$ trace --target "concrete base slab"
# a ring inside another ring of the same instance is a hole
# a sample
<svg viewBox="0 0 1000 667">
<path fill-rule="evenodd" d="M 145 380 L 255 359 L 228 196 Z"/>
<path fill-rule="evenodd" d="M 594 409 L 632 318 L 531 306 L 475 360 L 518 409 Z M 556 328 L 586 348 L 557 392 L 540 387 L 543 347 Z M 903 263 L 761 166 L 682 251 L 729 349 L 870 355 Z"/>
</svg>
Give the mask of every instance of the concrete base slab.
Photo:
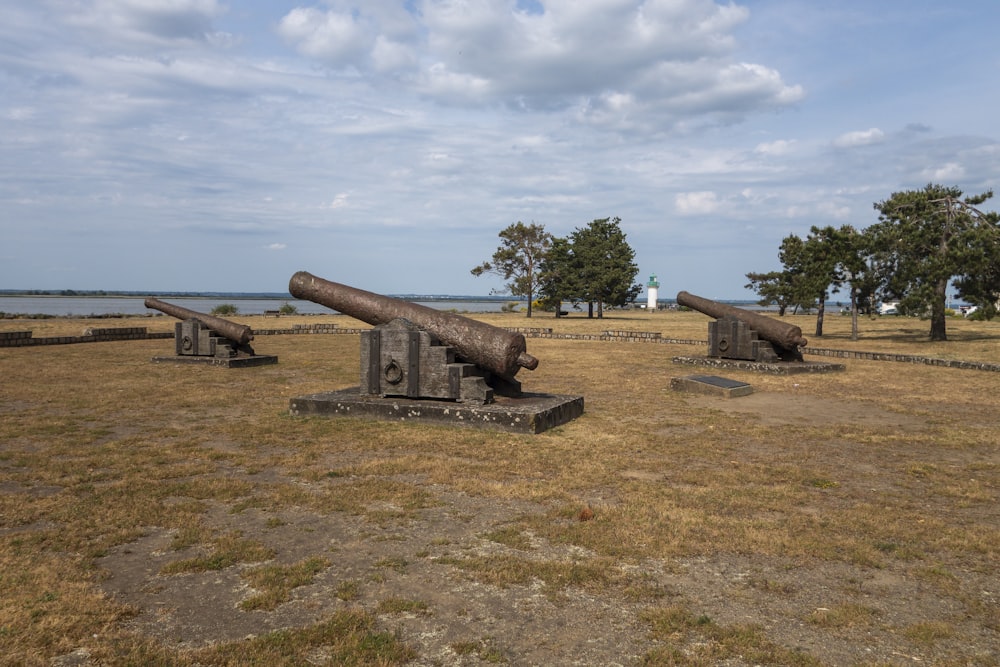
<svg viewBox="0 0 1000 667">
<path fill-rule="evenodd" d="M 824 362 L 802 361 L 775 362 L 771 363 L 718 358 L 710 357 L 674 357 L 672 362 L 678 364 L 705 366 L 715 368 L 753 371 L 778 375 L 789 375 L 807 373 L 820 373 L 842 371 L 846 370 L 846 366 L 842 364 Z"/>
<path fill-rule="evenodd" d="M 721 396 L 725 398 L 732 398 L 749 395 L 754 392 L 752 385 L 734 380 L 717 376 L 699 375 L 691 375 L 671 378 L 671 388 L 676 391 L 680 391 Z"/>
<path fill-rule="evenodd" d="M 348 389 L 319 393 L 290 399 L 290 414 L 295 415 L 321 415 L 366 418 L 375 420 L 443 424 L 522 433 L 536 434 L 571 421 L 584 413 L 584 401 L 583 396 L 556 395 L 527 392 L 516 398 L 498 396 L 493 404 L 473 405 L 450 401 L 362 395 L 358 386 Z"/>
<path fill-rule="evenodd" d="M 156 363 L 168 363 L 192 365 L 210 365 L 231 368 L 253 367 L 276 364 L 279 358 L 275 355 L 262 355 L 227 357 L 220 357 L 185 355 L 177 355 L 166 357 L 153 357 L 152 361 Z"/>
</svg>

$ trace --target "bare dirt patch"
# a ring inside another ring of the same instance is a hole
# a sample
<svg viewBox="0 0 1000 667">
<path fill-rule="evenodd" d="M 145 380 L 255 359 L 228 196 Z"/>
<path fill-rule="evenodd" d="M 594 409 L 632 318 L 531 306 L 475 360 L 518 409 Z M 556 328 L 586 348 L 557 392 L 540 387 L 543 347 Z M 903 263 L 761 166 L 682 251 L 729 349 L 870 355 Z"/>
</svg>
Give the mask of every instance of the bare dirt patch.
<svg viewBox="0 0 1000 667">
<path fill-rule="evenodd" d="M 312 584 L 296 589 L 293 600 L 270 612 L 240 610 L 239 603 L 251 593 L 236 568 L 197 574 L 163 575 L 159 570 L 182 555 L 170 550 L 171 534 L 156 530 L 97 562 L 109 575 L 102 585 L 110 593 L 140 611 L 129 623 L 136 629 L 179 648 L 194 648 L 217 642 L 238 640 L 276 629 L 309 625 L 338 609 L 362 606 L 376 613 L 385 600 L 421 601 L 421 611 L 382 614 L 382 621 L 419 649 L 418 665 L 481 664 L 475 652 L 463 657 L 461 646 L 479 646 L 514 664 L 632 665 L 649 645 L 638 616 L 647 603 L 630 602 L 613 595 L 587 593 L 581 590 L 552 590 L 540 581 L 504 586 L 483 584 L 442 560 L 508 553 L 520 558 L 569 562 L 593 557 L 584 550 L 535 540 L 526 550 L 511 549 L 485 536 L 525 513 L 542 513 L 543 508 L 535 503 L 497 501 L 441 491 L 439 507 L 419 511 L 418 516 L 375 523 L 354 515 L 285 511 L 276 516 L 249 511 L 234 516 L 220 507 L 211 513 L 214 527 L 254 535 L 275 551 L 275 561 L 289 563 L 314 553 L 326 553 L 333 563 Z M 376 509 L 401 511 L 390 506 Z"/>
</svg>

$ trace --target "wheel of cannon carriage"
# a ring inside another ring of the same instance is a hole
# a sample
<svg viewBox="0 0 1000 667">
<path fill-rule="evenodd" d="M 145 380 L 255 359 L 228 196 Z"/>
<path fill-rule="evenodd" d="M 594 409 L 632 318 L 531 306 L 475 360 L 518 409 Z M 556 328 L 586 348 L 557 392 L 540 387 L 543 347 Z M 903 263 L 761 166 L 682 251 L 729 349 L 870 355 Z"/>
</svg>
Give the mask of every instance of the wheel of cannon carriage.
<svg viewBox="0 0 1000 667">
<path fill-rule="evenodd" d="M 730 345 L 728 339 L 723 338 L 718 341 L 718 349 L 723 352 L 727 351 Z"/>
<path fill-rule="evenodd" d="M 190 352 L 194 346 L 192 338 L 189 336 L 183 336 L 181 342 L 181 346 L 182 350 Z"/>
<path fill-rule="evenodd" d="M 394 385 L 400 383 L 403 377 L 403 370 L 394 359 L 391 359 L 387 365 L 383 368 L 383 375 L 387 382 Z"/>
</svg>

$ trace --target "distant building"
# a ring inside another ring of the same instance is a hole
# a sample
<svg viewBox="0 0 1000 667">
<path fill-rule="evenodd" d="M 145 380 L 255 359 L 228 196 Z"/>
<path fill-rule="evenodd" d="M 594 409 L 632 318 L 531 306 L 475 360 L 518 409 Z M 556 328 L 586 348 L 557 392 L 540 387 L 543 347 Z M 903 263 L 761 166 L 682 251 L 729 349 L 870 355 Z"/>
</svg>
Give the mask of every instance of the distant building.
<svg viewBox="0 0 1000 667">
<path fill-rule="evenodd" d="M 655 274 L 651 275 L 647 284 L 647 309 L 651 309 L 655 310 L 657 307 L 659 282 L 658 282 Z"/>
<path fill-rule="evenodd" d="M 899 302 L 884 302 L 879 305 L 878 311 L 879 315 L 898 315 L 899 313 L 898 308 Z"/>
</svg>

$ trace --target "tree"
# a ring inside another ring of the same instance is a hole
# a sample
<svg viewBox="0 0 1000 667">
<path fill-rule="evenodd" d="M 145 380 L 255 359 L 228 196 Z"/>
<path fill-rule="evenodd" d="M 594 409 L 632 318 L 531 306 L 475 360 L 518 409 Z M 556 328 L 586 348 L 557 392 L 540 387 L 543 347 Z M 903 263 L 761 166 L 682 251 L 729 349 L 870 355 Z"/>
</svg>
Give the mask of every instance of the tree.
<svg viewBox="0 0 1000 667">
<path fill-rule="evenodd" d="M 575 299 L 580 290 L 577 284 L 579 273 L 574 263 L 575 258 L 570 240 L 564 237 L 553 237 L 548 251 L 542 259 L 541 270 L 539 281 L 539 291 L 544 306 L 554 308 L 556 318 L 560 317 L 562 312 L 562 302 Z"/>
<path fill-rule="evenodd" d="M 783 266 L 783 270 L 764 273 L 746 273 L 749 282 L 745 287 L 755 291 L 761 296 L 760 305 L 778 305 L 780 315 L 784 315 L 788 308 L 809 310 L 818 305 L 822 314 L 830 285 L 832 272 L 824 255 L 827 248 L 823 247 L 827 232 L 813 227 L 811 236 L 805 240 L 794 234 L 784 237 L 779 248 L 779 259 Z M 821 335 L 822 321 L 820 317 L 817 334 Z"/>
<path fill-rule="evenodd" d="M 805 241 L 792 234 L 782 242 L 779 256 L 786 270 L 798 278 L 795 288 L 796 300 L 804 305 L 816 303 L 817 315 L 815 335 L 822 337 L 826 301 L 829 297 L 831 285 L 837 290 L 843 281 L 843 275 L 839 269 L 844 252 L 844 243 L 839 231 L 830 226 L 819 228 L 813 226 Z"/>
<path fill-rule="evenodd" d="M 783 271 L 745 274 L 750 282 L 745 286 L 761 295 L 760 305 L 779 305 L 779 315 L 783 315 L 789 307 L 817 308 L 816 336 L 822 336 L 826 302 L 832 291 L 838 291 L 846 283 L 850 283 L 852 303 L 852 314 L 856 314 L 856 298 L 871 290 L 871 271 L 868 270 L 865 237 L 848 224 L 836 229 L 830 226 L 822 228 L 813 226 L 805 240 L 791 234 L 782 241 L 779 251 L 779 258 L 783 265 Z"/>
<path fill-rule="evenodd" d="M 970 247 L 966 263 L 968 270 L 954 280 L 954 284 L 960 298 L 977 307 L 975 318 L 991 319 L 1000 313 L 1000 216 L 996 212 L 984 213 L 972 210 L 978 222 L 975 232 L 978 241 Z"/>
<path fill-rule="evenodd" d="M 598 308 L 598 317 L 603 318 L 603 304 L 615 307 L 623 306 L 634 301 L 642 289 L 641 285 L 634 282 L 639 268 L 634 262 L 634 251 L 627 242 L 625 233 L 620 229 L 620 217 L 593 220 L 586 228 L 577 228 L 571 235 L 573 265 L 576 271 L 573 284 L 579 291 L 578 297 L 591 303 L 589 316 L 593 316 L 592 304 L 596 301 Z"/>
<path fill-rule="evenodd" d="M 977 276 L 964 276 L 956 280 L 954 284 L 961 299 L 977 307 L 973 319 L 983 319 L 990 320 L 1000 314 L 1000 249 L 996 245 L 992 248 L 994 259 L 988 262 L 982 262 L 985 268 L 982 273 Z"/>
<path fill-rule="evenodd" d="M 772 305 L 778 306 L 778 316 L 784 316 L 788 308 L 794 304 L 793 296 L 794 292 L 792 272 L 787 271 L 773 271 L 765 273 L 746 273 L 749 283 L 744 287 L 757 293 L 760 297 L 758 304 L 765 307 Z"/>
<path fill-rule="evenodd" d="M 851 319 L 852 317 L 851 340 L 858 340 L 858 314 L 860 310 L 872 314 L 878 286 L 878 276 L 871 255 L 870 235 L 858 231 L 850 225 L 843 225 L 838 232 L 838 269 L 842 276 L 841 286 L 846 285 L 849 290 Z"/>
<path fill-rule="evenodd" d="M 220 316 L 230 316 L 235 315 L 239 312 L 237 306 L 230 304 L 221 304 L 214 307 L 210 312 L 211 315 Z"/>
<path fill-rule="evenodd" d="M 532 301 L 538 287 L 541 263 L 551 244 L 552 236 L 544 230 L 544 226 L 534 223 L 526 225 L 519 221 L 503 229 L 499 234 L 501 244 L 493 255 L 491 260 L 472 269 L 471 273 L 477 277 L 485 273 L 490 273 L 500 276 L 508 282 L 504 287 L 514 296 L 527 298 L 527 317 L 532 317 Z"/>
<path fill-rule="evenodd" d="M 873 204 L 879 212 L 879 222 L 868 228 L 874 255 L 883 280 L 883 289 L 889 295 L 898 298 L 902 312 L 931 316 L 930 338 L 933 342 L 947 340 L 945 309 L 949 282 L 954 278 L 962 294 L 983 302 L 995 303 L 1000 289 L 997 273 L 998 245 L 1000 230 L 997 213 L 984 213 L 975 208 L 993 196 L 992 191 L 963 198 L 960 188 L 929 184 L 922 190 L 896 192 L 889 199 Z"/>
</svg>

